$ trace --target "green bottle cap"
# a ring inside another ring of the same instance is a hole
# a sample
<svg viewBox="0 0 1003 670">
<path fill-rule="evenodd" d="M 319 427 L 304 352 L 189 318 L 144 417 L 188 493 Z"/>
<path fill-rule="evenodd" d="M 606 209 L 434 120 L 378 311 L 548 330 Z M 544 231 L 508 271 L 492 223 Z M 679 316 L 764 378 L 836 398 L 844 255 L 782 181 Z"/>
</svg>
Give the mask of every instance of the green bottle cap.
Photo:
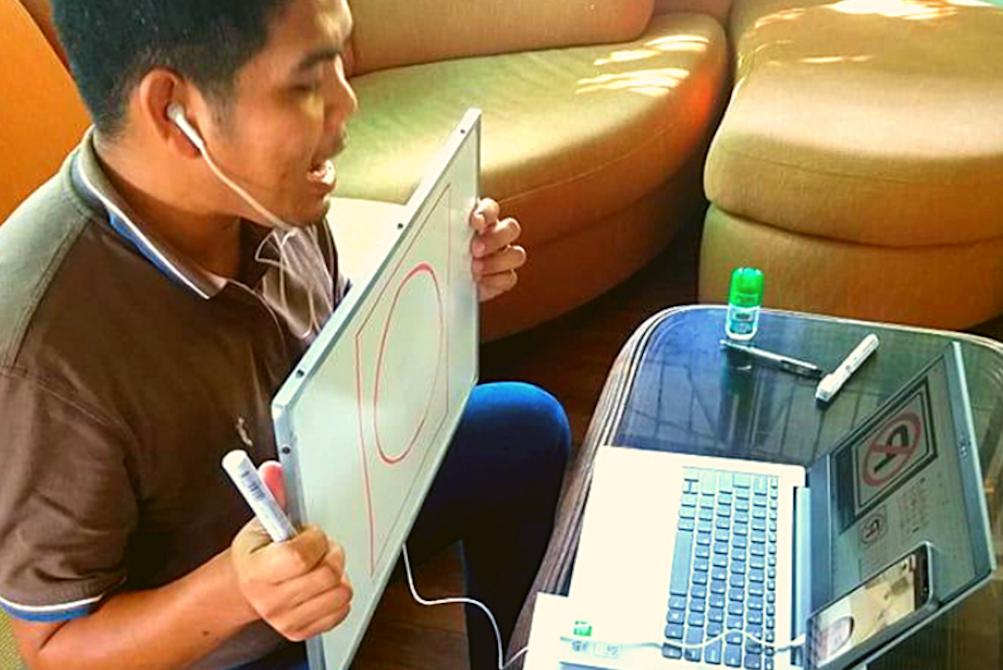
<svg viewBox="0 0 1003 670">
<path fill-rule="evenodd" d="M 763 301 L 764 281 L 763 273 L 759 269 L 739 267 L 735 269 L 732 275 L 730 289 L 729 303 L 739 307 L 754 307 L 761 306 Z"/>
</svg>

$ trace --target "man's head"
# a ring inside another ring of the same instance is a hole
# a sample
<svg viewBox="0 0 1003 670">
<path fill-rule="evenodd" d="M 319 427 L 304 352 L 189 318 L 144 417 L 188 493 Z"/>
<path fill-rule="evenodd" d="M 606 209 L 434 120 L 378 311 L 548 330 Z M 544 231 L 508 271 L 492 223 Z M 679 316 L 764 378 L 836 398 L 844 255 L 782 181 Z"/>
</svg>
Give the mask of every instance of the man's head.
<svg viewBox="0 0 1003 670">
<path fill-rule="evenodd" d="M 53 0 L 54 18 L 77 84 L 92 116 L 101 142 L 118 150 L 140 155 L 176 184 L 183 183 L 192 211 L 215 216 L 231 214 L 260 219 L 211 176 L 194 147 L 166 116 L 170 103 L 179 103 L 218 164 L 267 207 L 293 223 L 310 223 L 324 214 L 331 185 L 324 177 L 325 161 L 340 150 L 344 140 L 344 125 L 357 103 L 345 79 L 340 54 L 351 30 L 351 16 L 343 0 Z"/>
</svg>

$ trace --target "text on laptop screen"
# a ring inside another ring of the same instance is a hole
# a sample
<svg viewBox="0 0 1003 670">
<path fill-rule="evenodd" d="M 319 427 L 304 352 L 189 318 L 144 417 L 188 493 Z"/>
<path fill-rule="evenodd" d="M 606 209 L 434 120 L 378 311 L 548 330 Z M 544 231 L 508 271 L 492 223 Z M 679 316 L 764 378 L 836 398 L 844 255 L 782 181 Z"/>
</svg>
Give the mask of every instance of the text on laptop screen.
<svg viewBox="0 0 1003 670">
<path fill-rule="evenodd" d="M 914 382 L 900 399 L 869 421 L 869 429 L 833 454 L 833 487 L 835 517 L 833 530 L 833 592 L 836 596 L 853 588 L 865 578 L 910 551 L 923 540 L 930 541 L 942 560 L 934 562 L 936 592 L 943 599 L 968 586 L 976 576 L 970 533 L 982 533 L 982 528 L 970 529 L 963 498 L 957 493 L 963 490 L 956 432 L 952 416 L 946 360 L 941 356 L 925 375 Z"/>
</svg>

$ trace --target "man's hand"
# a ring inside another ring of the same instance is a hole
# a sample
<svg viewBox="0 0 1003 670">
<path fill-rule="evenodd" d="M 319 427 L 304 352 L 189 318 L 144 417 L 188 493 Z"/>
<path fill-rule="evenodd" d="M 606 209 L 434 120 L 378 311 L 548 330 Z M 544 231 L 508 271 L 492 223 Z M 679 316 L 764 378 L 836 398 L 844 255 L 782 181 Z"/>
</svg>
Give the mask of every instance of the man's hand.
<svg viewBox="0 0 1003 670">
<path fill-rule="evenodd" d="M 521 234 L 521 227 L 515 219 L 510 217 L 499 221 L 500 209 L 496 201 L 484 197 L 478 204 L 470 218 L 470 224 L 475 230 L 475 236 L 471 248 L 474 259 L 472 267 L 474 279 L 478 284 L 478 297 L 481 302 L 486 302 L 510 290 L 516 285 L 518 278 L 516 271 L 525 263 L 526 253 L 523 247 L 514 244 Z"/>
<path fill-rule="evenodd" d="M 308 526 L 292 539 L 278 544 L 273 543 L 257 519 L 250 521 L 238 534 L 231 545 L 231 556 L 241 591 L 255 612 L 278 632 L 291 641 L 301 641 L 334 628 L 348 616 L 353 591 L 345 572 L 345 555 L 343 549 L 314 525 Z M 281 470 L 276 462 L 262 465 L 262 477 L 283 507 L 285 502 L 281 483 Z"/>
<path fill-rule="evenodd" d="M 309 527 L 289 541 L 274 545 L 256 520 L 238 532 L 229 550 L 220 553 L 187 575 L 155 589 L 115 592 L 103 599 L 96 611 L 74 620 L 43 623 L 13 620 L 12 627 L 28 667 L 38 670 L 88 670 L 114 668 L 143 668 L 147 670 L 169 670 L 193 665 L 252 622 L 263 618 L 289 640 L 299 641 L 335 627 L 348 615 L 353 590 L 344 572 L 344 551 L 315 527 Z M 262 478 L 284 506 L 280 464 L 271 461 L 260 468 Z"/>
</svg>

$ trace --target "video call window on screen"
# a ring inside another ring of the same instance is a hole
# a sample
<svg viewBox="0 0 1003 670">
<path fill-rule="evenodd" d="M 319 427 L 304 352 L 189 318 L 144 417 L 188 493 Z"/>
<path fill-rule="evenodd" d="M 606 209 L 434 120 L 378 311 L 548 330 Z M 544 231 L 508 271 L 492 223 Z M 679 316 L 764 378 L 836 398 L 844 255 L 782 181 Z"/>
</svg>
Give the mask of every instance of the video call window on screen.
<svg viewBox="0 0 1003 670">
<path fill-rule="evenodd" d="M 970 583 L 976 575 L 969 534 L 982 529 L 969 529 L 964 499 L 951 493 L 962 489 L 961 470 L 944 358 L 940 358 L 925 375 L 917 379 L 899 399 L 871 420 L 866 432 L 842 446 L 834 456 L 834 482 L 833 491 L 837 526 L 833 545 L 834 595 L 843 594 L 868 576 L 906 554 L 921 541 L 928 541 L 935 547 L 951 547 L 951 560 L 939 562 L 936 577 L 940 594 L 946 597 Z"/>
<path fill-rule="evenodd" d="M 887 628 L 903 620 L 917 609 L 916 590 L 918 563 L 915 555 L 910 555 L 890 567 L 844 598 L 840 599 L 822 611 L 815 617 L 811 634 L 811 649 L 812 667 L 823 667 L 837 660 L 877 636 Z"/>
</svg>

